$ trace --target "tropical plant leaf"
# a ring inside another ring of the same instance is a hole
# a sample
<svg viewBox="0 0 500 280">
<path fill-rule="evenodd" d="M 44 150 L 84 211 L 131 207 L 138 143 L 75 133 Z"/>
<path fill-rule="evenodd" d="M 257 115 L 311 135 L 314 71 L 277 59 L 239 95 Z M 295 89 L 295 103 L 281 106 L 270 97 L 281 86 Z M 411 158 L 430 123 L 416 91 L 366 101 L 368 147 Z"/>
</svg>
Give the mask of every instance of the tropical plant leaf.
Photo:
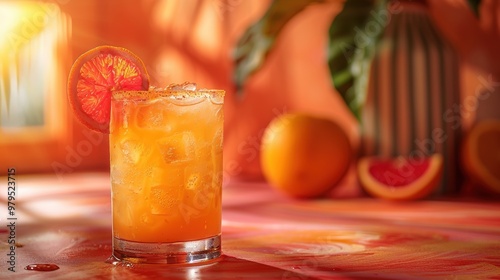
<svg viewBox="0 0 500 280">
<path fill-rule="evenodd" d="M 242 94 L 242 89 L 248 77 L 260 68 L 263 64 L 268 53 L 271 51 L 275 41 L 284 25 L 294 16 L 310 4 L 316 2 L 322 2 L 325 0 L 274 0 L 261 18 L 247 29 L 238 42 L 233 54 L 235 62 L 234 80 L 238 93 Z"/>
<path fill-rule="evenodd" d="M 387 4 L 387 0 L 347 0 L 341 13 L 336 16 L 329 29 L 329 43 L 328 62 L 332 81 L 334 86 L 341 95 L 349 108 L 359 120 L 362 108 L 366 98 L 371 62 L 376 52 L 378 42 L 386 27 L 388 18 Z"/>
<path fill-rule="evenodd" d="M 479 17 L 479 7 L 481 3 L 481 0 L 468 0 L 469 4 L 477 17 Z"/>
</svg>

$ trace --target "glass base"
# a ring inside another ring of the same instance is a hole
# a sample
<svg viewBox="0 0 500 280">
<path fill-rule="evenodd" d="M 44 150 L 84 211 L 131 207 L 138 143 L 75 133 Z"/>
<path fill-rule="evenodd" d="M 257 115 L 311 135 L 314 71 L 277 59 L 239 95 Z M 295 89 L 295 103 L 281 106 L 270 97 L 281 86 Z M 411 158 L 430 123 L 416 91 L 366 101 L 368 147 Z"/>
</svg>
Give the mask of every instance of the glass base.
<svg viewBox="0 0 500 280">
<path fill-rule="evenodd" d="M 128 263 L 161 264 L 187 264 L 202 263 L 217 259 L 221 254 L 221 237 L 219 235 L 205 239 L 184 242 L 164 243 L 149 243 L 128 241 L 113 237 L 113 256 L 116 260 Z"/>
</svg>

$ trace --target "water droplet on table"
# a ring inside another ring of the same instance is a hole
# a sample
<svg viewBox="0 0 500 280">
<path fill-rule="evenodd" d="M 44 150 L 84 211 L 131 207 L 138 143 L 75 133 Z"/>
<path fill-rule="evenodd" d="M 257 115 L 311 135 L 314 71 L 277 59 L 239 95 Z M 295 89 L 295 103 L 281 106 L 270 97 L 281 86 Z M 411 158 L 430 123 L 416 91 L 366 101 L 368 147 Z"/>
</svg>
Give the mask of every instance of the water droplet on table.
<svg viewBox="0 0 500 280">
<path fill-rule="evenodd" d="M 29 264 L 24 268 L 25 270 L 42 271 L 53 271 L 59 269 L 59 268 L 60 267 L 55 264 Z"/>
<path fill-rule="evenodd" d="M 117 266 L 128 267 L 133 267 L 133 264 L 127 261 L 123 260 L 121 260 L 117 258 L 113 255 L 112 255 L 104 262 L 110 264 Z"/>
</svg>

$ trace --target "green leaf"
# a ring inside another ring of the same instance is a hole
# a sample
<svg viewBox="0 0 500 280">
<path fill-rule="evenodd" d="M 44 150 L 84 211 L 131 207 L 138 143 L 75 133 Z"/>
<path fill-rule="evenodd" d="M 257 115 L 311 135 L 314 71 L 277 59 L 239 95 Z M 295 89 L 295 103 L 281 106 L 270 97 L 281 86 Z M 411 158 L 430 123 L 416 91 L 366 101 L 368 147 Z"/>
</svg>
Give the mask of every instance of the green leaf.
<svg viewBox="0 0 500 280">
<path fill-rule="evenodd" d="M 263 64 L 268 54 L 272 49 L 275 41 L 284 25 L 294 16 L 304 9 L 305 7 L 314 2 L 322 2 L 325 0 L 274 0 L 269 7 L 265 14 L 255 23 L 247 29 L 240 39 L 234 51 L 235 69 L 233 78 L 239 94 L 241 94 L 245 83 L 249 76 L 259 69 Z"/>
<path fill-rule="evenodd" d="M 336 16 L 329 29 L 329 43 L 328 62 L 332 81 L 334 86 L 341 95 L 349 108 L 358 119 L 360 119 L 361 111 L 366 98 L 371 63 L 377 49 L 378 42 L 386 27 L 389 16 L 387 8 L 387 0 L 347 0 L 341 13 Z"/>
<path fill-rule="evenodd" d="M 476 16 L 479 17 L 479 7 L 481 3 L 481 0 L 468 0 L 469 4 L 473 10 Z"/>
</svg>

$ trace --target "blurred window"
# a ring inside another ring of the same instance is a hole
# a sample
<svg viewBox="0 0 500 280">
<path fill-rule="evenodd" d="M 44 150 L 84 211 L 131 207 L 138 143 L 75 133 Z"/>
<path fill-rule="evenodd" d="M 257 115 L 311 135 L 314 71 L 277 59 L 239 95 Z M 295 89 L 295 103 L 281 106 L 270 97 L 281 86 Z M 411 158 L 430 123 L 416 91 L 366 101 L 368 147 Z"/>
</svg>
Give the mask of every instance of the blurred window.
<svg viewBox="0 0 500 280">
<path fill-rule="evenodd" d="M 55 3 L 23 1 L 0 1 L 0 152 L 0 167 L 20 162 L 29 169 L 29 164 L 36 164 L 36 156 L 27 152 L 35 148 L 49 154 L 68 134 L 68 124 L 66 108 L 65 89 L 67 70 L 66 62 L 69 50 L 70 20 L 59 8 Z"/>
</svg>

